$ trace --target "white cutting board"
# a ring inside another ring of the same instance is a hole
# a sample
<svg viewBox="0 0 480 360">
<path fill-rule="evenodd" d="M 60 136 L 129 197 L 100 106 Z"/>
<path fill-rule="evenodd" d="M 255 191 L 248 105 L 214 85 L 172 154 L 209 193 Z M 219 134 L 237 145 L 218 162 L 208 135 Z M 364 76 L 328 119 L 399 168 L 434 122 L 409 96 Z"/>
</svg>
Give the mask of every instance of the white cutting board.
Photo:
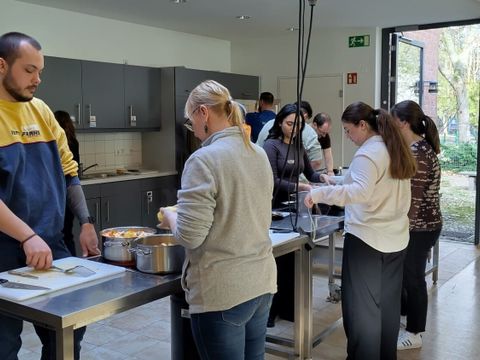
<svg viewBox="0 0 480 360">
<path fill-rule="evenodd" d="M 73 274 L 66 274 L 56 270 L 37 271 L 29 267 L 20 268 L 15 270 L 33 274 L 32 275 L 38 276 L 38 280 L 9 274 L 5 272 L 0 273 L 0 278 L 15 282 L 46 287 L 52 290 L 37 290 L 15 289 L 0 286 L 0 297 L 6 299 L 16 301 L 23 301 L 37 296 L 51 293 L 63 289 L 124 272 L 125 268 L 97 262 L 75 257 L 69 257 L 53 261 L 54 265 L 59 267 L 65 269 L 78 265 L 84 266 L 90 270 L 95 271 L 89 277 L 84 277 Z"/>
</svg>

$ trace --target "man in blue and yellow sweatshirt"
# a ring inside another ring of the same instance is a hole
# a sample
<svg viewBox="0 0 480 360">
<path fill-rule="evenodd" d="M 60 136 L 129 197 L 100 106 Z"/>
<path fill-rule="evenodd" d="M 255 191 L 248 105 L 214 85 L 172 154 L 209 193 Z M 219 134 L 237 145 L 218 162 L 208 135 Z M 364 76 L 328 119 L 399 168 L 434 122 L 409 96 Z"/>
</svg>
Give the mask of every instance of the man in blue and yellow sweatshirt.
<svg viewBox="0 0 480 360">
<path fill-rule="evenodd" d="M 79 218 L 81 225 L 80 241 L 84 256 L 98 254 L 98 239 L 91 221 L 77 174 L 77 165 L 68 147 L 65 134 L 56 121 L 52 112 L 46 104 L 33 96 L 41 81 L 40 76 L 44 66 L 44 62 L 40 44 L 34 39 L 24 34 L 11 32 L 0 36 L 0 248 L 0 272 L 28 265 L 38 269 L 47 269 L 51 267 L 53 259 L 71 256 L 63 241 L 62 232 L 66 199 L 75 216 Z M 17 354 L 21 346 L 22 321 L 0 314 L 0 359 L 5 360 L 17 359 Z M 42 359 L 55 359 L 55 333 L 40 327 L 35 328 L 43 344 Z M 80 343 L 86 328 L 75 330 L 75 359 L 79 359 Z"/>
</svg>

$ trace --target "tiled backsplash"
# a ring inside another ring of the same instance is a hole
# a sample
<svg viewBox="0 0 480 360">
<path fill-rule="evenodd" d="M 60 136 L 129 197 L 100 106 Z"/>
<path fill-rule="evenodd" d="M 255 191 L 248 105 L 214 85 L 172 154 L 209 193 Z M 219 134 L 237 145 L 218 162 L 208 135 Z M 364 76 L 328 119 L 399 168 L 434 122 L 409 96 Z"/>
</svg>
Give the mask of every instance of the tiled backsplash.
<svg viewBox="0 0 480 360">
<path fill-rule="evenodd" d="M 142 140 L 141 133 L 137 132 L 122 132 L 119 133 L 83 134 L 77 134 L 77 138 L 79 142 L 80 154 L 80 162 L 86 167 L 95 164 L 99 164 L 91 172 L 107 170 L 113 170 L 117 168 L 139 168 L 142 164 Z"/>
</svg>

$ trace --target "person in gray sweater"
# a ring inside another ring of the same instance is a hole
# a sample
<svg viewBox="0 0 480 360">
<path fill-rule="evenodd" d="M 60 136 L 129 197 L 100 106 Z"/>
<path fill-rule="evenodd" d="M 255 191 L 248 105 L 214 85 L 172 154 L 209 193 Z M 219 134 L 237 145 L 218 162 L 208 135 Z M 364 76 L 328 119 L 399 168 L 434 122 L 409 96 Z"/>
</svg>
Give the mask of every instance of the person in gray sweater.
<svg viewBox="0 0 480 360">
<path fill-rule="evenodd" d="M 273 186 L 272 170 L 264 150 L 250 142 L 248 135 L 244 132 L 243 121 L 238 105 L 231 98 L 228 90 L 219 83 L 209 80 L 200 84 L 191 93 L 184 108 L 188 126 L 202 142 L 202 147 L 192 154 L 186 163 L 183 173 L 176 212 L 166 208 L 160 209 L 164 216 L 162 224 L 170 227 L 177 240 L 187 250 L 182 277 L 182 284 L 190 310 L 193 336 L 202 359 L 264 359 L 266 326 L 273 295 L 276 291 L 276 269 L 269 232 Z"/>
</svg>

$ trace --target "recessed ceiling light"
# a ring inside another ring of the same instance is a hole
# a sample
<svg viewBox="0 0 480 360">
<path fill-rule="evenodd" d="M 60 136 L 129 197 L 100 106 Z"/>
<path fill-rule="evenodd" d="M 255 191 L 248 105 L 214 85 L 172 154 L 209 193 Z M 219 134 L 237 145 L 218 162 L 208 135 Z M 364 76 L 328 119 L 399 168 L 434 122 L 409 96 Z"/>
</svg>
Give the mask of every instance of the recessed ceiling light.
<svg viewBox="0 0 480 360">
<path fill-rule="evenodd" d="M 170 0 L 171 2 L 177 4 L 185 3 L 188 1 L 186 0 Z"/>
<path fill-rule="evenodd" d="M 247 20 L 251 18 L 250 16 L 246 15 L 239 15 L 241 16 L 236 16 L 237 19 L 242 20 Z"/>
<path fill-rule="evenodd" d="M 290 27 L 285 30 L 292 32 L 297 31 L 300 29 L 295 27 L 294 27 Z"/>
</svg>

